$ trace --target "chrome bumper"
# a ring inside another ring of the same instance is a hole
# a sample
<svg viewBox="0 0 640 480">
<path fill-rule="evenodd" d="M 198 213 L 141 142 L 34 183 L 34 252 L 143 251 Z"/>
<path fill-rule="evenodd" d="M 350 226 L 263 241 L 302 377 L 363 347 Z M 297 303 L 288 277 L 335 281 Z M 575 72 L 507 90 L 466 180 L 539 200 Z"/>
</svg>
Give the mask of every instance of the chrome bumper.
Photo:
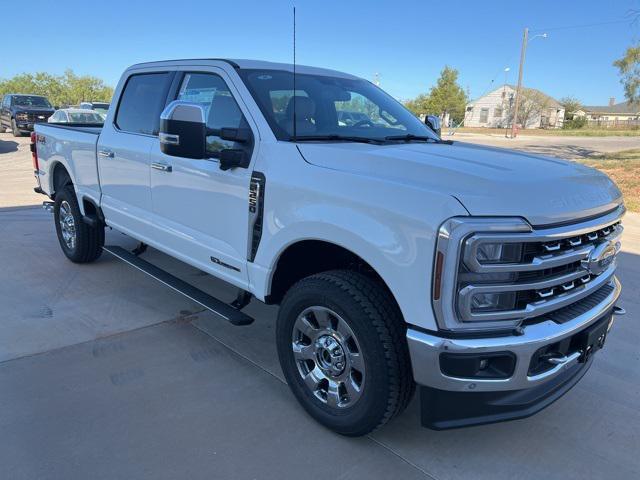
<svg viewBox="0 0 640 480">
<path fill-rule="evenodd" d="M 549 320 L 524 327 L 524 335 L 486 338 L 469 338 L 465 339 L 445 338 L 429 334 L 409 328 L 407 332 L 408 345 L 411 357 L 414 379 L 420 385 L 447 391 L 470 392 L 518 390 L 535 387 L 551 380 L 567 369 L 578 363 L 580 354 L 573 354 L 556 361 L 554 367 L 539 375 L 529 376 L 528 371 L 532 356 L 540 348 L 576 334 L 602 318 L 607 312 L 612 310 L 621 292 L 621 286 L 615 275 L 610 282 L 614 288 L 608 296 L 594 308 L 563 324 Z M 507 379 L 457 378 L 444 375 L 441 370 L 439 360 L 441 352 L 456 353 L 478 354 L 511 351 L 516 357 L 516 363 L 513 375 Z"/>
</svg>

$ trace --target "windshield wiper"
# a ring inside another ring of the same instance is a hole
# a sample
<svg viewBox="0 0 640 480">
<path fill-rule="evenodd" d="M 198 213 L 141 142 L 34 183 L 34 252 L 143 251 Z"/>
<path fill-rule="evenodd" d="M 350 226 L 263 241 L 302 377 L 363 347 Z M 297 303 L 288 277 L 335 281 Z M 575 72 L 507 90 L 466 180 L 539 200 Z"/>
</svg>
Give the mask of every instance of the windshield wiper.
<svg viewBox="0 0 640 480">
<path fill-rule="evenodd" d="M 384 137 L 386 141 L 419 141 L 432 142 L 434 143 L 451 145 L 454 142 L 450 140 L 444 140 L 428 136 L 424 136 L 411 134 L 406 134 L 404 135 L 396 135 L 388 136 Z"/>
<path fill-rule="evenodd" d="M 377 144 L 381 144 L 385 141 L 381 139 L 353 136 L 346 136 L 334 134 L 329 135 L 306 135 L 302 136 L 290 137 L 290 141 L 330 141 L 353 142 L 358 143 Z"/>
</svg>

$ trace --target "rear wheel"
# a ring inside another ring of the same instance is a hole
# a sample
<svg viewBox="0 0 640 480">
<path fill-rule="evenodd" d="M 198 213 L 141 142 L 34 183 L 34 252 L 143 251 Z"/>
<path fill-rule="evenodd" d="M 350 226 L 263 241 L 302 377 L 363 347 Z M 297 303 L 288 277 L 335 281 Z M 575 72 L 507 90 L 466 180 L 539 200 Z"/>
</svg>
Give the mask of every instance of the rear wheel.
<svg viewBox="0 0 640 480">
<path fill-rule="evenodd" d="M 277 326 L 277 340 L 280 363 L 288 383 L 297 399 L 312 417 L 327 427 L 341 434 L 355 436 L 367 434 L 404 410 L 412 396 L 415 386 L 412 379 L 403 319 L 387 291 L 379 284 L 364 275 L 349 271 L 332 271 L 311 276 L 300 281 L 287 292 L 280 309 Z"/>
<path fill-rule="evenodd" d="M 60 245 L 67 258 L 76 263 L 86 263 L 94 261 L 101 255 L 104 242 L 104 227 L 101 225 L 94 227 L 89 226 L 83 221 L 73 186 L 67 185 L 56 194 L 54 205 L 54 215 L 57 234 Z"/>
</svg>

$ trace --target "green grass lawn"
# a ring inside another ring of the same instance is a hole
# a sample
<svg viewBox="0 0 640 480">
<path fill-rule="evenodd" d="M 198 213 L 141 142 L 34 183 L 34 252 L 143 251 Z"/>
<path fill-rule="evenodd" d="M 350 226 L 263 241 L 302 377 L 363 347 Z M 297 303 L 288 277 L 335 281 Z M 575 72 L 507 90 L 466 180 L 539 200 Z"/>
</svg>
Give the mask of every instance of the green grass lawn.
<svg viewBox="0 0 640 480">
<path fill-rule="evenodd" d="M 630 211 L 640 212 L 640 149 L 633 149 L 601 155 L 578 161 L 583 164 L 596 168 L 607 174 L 616 183 L 623 193 L 626 207 Z"/>
</svg>

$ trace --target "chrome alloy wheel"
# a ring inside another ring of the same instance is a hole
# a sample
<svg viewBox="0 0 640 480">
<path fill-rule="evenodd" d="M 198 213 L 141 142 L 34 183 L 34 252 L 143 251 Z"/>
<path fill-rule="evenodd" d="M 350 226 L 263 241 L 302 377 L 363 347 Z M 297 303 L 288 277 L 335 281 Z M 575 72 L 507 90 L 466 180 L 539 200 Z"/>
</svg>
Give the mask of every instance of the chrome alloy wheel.
<svg viewBox="0 0 640 480">
<path fill-rule="evenodd" d="M 76 226 L 71 207 L 68 202 L 65 200 L 61 202 L 59 210 L 59 222 L 63 239 L 67 247 L 72 250 L 76 247 Z"/>
<path fill-rule="evenodd" d="M 366 375 L 364 361 L 358 341 L 350 326 L 337 314 L 328 308 L 317 306 L 313 306 L 304 310 L 295 321 L 292 334 L 292 350 L 299 374 L 310 391 L 323 403 L 334 408 L 345 408 L 354 405 L 362 394 Z"/>
</svg>

